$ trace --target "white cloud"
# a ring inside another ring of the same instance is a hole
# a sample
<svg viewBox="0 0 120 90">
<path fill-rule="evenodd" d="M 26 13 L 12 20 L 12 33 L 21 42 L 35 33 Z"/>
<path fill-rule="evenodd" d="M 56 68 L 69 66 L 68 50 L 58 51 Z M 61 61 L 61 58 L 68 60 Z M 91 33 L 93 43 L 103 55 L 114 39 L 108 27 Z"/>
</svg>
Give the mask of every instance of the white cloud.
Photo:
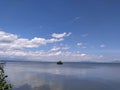
<svg viewBox="0 0 120 90">
<path fill-rule="evenodd" d="M 9 43 L 17 39 L 19 37 L 16 35 L 12 34 L 1 31 L 0 32 L 0 43 Z"/>
<path fill-rule="evenodd" d="M 70 61 L 74 62 L 75 60 L 75 62 L 84 61 L 96 61 L 100 62 L 111 61 L 117 58 L 120 59 L 120 57 L 104 56 L 92 54 L 80 53 L 69 52 L 59 51 L 54 51 L 48 52 L 50 51 L 46 52 L 48 51 L 32 51 L 26 52 L 28 51 L 14 50 L 10 50 L 8 51 L 0 51 L 0 56 L 1 58 L 16 59 L 20 59 L 29 60 L 34 61 L 32 60 L 37 61 L 56 61 L 61 60 L 65 62 L 69 62 Z"/>
<path fill-rule="evenodd" d="M 41 60 L 42 59 L 43 60 L 44 58 L 44 61 L 50 61 L 48 60 L 53 61 L 55 61 L 59 59 L 66 61 L 67 61 L 71 60 L 69 61 L 75 60 L 84 60 L 85 59 L 87 55 L 85 54 L 80 53 L 80 54 L 73 53 L 69 52 L 55 51 L 57 52 L 45 52 L 41 51 L 31 52 L 19 51 L 21 50 L 15 51 L 16 50 L 12 51 L 14 50 L 10 51 L 4 51 L 6 52 L 0 51 L 0 57 L 5 57 L 14 58 L 12 59 L 17 58 L 17 59 L 21 58 L 29 60 Z"/>
<path fill-rule="evenodd" d="M 105 48 L 107 46 L 105 44 L 101 44 L 100 46 L 101 48 Z"/>
<path fill-rule="evenodd" d="M 87 48 L 84 43 L 79 42 L 78 44 L 77 42 L 77 46 L 81 48 Z"/>
<path fill-rule="evenodd" d="M 77 46 L 81 47 L 82 45 L 83 47 L 83 43 L 77 43 Z"/>
<path fill-rule="evenodd" d="M 71 47 L 67 46 L 63 46 L 61 47 L 55 46 L 53 46 L 50 51 L 54 51 L 63 50 L 67 50 Z"/>
<path fill-rule="evenodd" d="M 82 57 L 86 56 L 86 54 L 82 53 L 81 55 Z"/>
<path fill-rule="evenodd" d="M 67 50 L 71 48 L 69 46 L 65 46 L 60 48 L 63 50 Z"/>
<path fill-rule="evenodd" d="M 60 50 L 60 47 L 58 47 L 54 46 L 50 51 L 56 51 Z"/>
<path fill-rule="evenodd" d="M 64 40 L 63 36 L 62 38 L 52 38 L 48 39 L 35 37 L 34 38 L 30 40 L 25 38 L 21 38 L 14 34 L 3 32 L 5 31 L 0 31 L 0 49 L 2 49 L 6 50 L 4 49 L 8 50 L 12 49 L 12 50 L 16 49 L 14 50 L 20 49 L 31 48 L 35 48 L 39 47 L 43 45 L 45 45 L 49 43 L 53 43 L 63 41 Z M 65 33 L 65 36 L 67 36 L 69 35 Z M 57 34 L 61 36 L 63 34 Z"/>
<path fill-rule="evenodd" d="M 72 34 L 70 33 L 56 34 L 52 34 L 53 37 L 49 39 L 42 38 L 36 37 L 35 37 L 32 39 L 22 38 L 17 36 L 17 35 L 9 33 L 3 32 L 5 31 L 0 31 L 0 38 L 1 36 L 0 41 L 0 58 L 11 58 L 18 59 L 22 58 L 31 60 L 38 59 L 36 60 L 40 59 L 39 60 L 42 58 L 46 58 L 49 59 L 49 57 L 54 57 L 58 56 L 62 54 L 62 51 L 59 50 L 66 50 L 70 48 L 67 46 L 57 47 L 53 47 L 51 50 L 51 52 L 47 51 L 49 52 L 37 51 L 30 51 L 31 47 L 32 48 L 37 48 L 43 45 L 45 45 L 49 43 L 53 43 L 60 42 L 64 40 L 64 37 L 69 36 Z M 26 47 L 27 49 L 28 47 L 29 51 L 25 51 Z"/>
<path fill-rule="evenodd" d="M 69 36 L 73 33 L 69 33 L 63 32 L 65 33 L 59 34 L 54 33 L 53 32 L 52 37 L 57 38 L 63 38 L 67 36 Z"/>
<path fill-rule="evenodd" d="M 0 31 L 0 58 L 16 59 L 33 60 L 42 61 L 40 60 L 47 61 L 54 61 L 58 60 L 69 61 L 77 61 L 94 60 L 110 60 L 110 59 L 112 60 L 116 58 L 120 59 L 120 57 L 116 57 L 104 56 L 101 57 L 100 55 L 93 55 L 80 52 L 79 53 L 69 52 L 67 51 L 70 47 L 66 45 L 67 46 L 62 45 L 59 47 L 55 46 L 50 50 L 52 51 L 31 51 L 31 48 L 37 48 L 43 45 L 47 45 L 45 44 L 60 42 L 64 40 L 64 37 L 72 35 L 71 34 L 71 33 L 53 34 L 52 33 L 52 38 L 47 39 L 45 38 L 35 37 L 32 39 L 30 39 L 18 37 L 19 36 L 14 34 L 3 32 L 5 31 Z M 76 44 L 80 47 L 82 47 L 85 45 L 82 43 L 78 43 Z M 105 47 L 107 45 L 101 44 L 101 47 Z M 30 49 L 28 50 L 30 51 L 26 51 L 26 48 Z"/>
</svg>

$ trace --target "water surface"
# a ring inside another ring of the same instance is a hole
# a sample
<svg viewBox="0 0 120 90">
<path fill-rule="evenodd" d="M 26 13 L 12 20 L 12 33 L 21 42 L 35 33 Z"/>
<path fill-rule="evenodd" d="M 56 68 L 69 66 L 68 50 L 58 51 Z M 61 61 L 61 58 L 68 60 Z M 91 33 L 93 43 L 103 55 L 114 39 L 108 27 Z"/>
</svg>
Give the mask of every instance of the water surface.
<svg viewBox="0 0 120 90">
<path fill-rule="evenodd" d="M 9 82 L 13 84 L 13 90 L 120 90 L 120 64 L 102 64 L 76 63 L 65 63 L 62 65 L 58 65 L 55 63 L 46 63 L 28 62 L 7 62 L 5 66 L 5 70 L 6 74 L 10 77 L 7 78 Z"/>
</svg>

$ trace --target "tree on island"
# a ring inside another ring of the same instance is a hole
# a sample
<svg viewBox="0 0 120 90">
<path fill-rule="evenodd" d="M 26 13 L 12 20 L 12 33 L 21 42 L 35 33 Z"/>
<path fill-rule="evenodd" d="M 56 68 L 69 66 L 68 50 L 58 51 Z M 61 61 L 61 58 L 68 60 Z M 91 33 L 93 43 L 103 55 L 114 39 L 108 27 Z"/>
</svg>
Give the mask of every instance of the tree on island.
<svg viewBox="0 0 120 90">
<path fill-rule="evenodd" d="M 0 90 L 12 90 L 12 85 L 7 83 L 6 78 L 9 76 L 5 75 L 4 68 L 4 66 L 2 65 L 0 65 Z"/>
</svg>

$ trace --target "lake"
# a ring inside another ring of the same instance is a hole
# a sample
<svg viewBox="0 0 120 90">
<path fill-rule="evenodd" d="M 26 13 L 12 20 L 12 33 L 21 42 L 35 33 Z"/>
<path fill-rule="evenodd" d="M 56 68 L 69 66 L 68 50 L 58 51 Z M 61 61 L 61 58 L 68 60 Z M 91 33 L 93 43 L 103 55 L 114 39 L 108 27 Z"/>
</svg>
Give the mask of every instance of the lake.
<svg viewBox="0 0 120 90">
<path fill-rule="evenodd" d="M 8 82 L 13 84 L 13 90 L 120 90 L 120 64 L 108 64 L 102 63 L 104 64 L 92 63 L 65 63 L 62 65 L 57 65 L 56 63 L 38 62 L 7 62 L 5 66 L 5 71 L 8 76 L 7 81 L 8 79 Z"/>
</svg>

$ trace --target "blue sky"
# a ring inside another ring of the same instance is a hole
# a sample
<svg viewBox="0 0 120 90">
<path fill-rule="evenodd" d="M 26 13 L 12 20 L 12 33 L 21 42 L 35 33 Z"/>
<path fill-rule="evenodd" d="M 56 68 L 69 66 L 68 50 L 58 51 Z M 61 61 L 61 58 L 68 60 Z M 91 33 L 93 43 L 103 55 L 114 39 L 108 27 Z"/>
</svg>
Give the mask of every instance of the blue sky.
<svg viewBox="0 0 120 90">
<path fill-rule="evenodd" d="M 120 1 L 118 0 L 28 0 L 7 0 L 9 1 L 4 0 L 0 0 L 0 38 L 1 36 L 0 43 L 0 58 L 3 59 L 27 60 L 48 61 L 62 60 L 65 61 L 100 61 L 104 62 L 105 61 L 109 61 L 120 60 L 120 44 L 119 40 L 120 36 Z"/>
</svg>

